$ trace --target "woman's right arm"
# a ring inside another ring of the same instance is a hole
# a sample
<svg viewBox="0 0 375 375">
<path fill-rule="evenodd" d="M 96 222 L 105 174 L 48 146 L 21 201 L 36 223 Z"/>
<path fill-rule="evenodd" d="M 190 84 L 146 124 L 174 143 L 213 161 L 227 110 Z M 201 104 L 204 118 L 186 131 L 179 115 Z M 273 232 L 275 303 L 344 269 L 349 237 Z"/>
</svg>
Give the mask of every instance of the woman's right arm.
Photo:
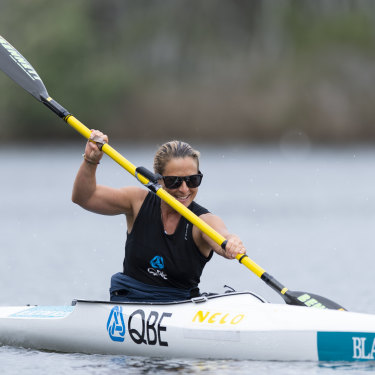
<svg viewBox="0 0 375 375">
<path fill-rule="evenodd" d="M 107 215 L 115 215 L 120 214 L 133 215 L 139 204 L 143 200 L 147 193 L 145 190 L 138 187 L 126 187 L 118 189 L 96 184 L 96 171 L 99 162 L 103 155 L 103 153 L 94 142 L 88 140 L 85 150 L 84 159 L 79 169 L 74 183 L 72 195 L 72 201 L 87 210 L 97 213 Z M 109 142 L 107 136 L 97 130 L 93 130 L 90 138 L 101 137 L 105 142 Z"/>
</svg>

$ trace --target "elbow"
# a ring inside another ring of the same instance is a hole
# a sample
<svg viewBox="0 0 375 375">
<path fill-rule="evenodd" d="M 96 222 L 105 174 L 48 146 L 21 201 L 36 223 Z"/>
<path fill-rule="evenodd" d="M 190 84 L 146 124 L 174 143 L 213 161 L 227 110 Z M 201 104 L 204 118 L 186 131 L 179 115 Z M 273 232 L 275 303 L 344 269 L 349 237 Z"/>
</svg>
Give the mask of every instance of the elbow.
<svg viewBox="0 0 375 375">
<path fill-rule="evenodd" d="M 80 200 L 74 195 L 72 195 L 71 199 L 73 203 L 80 205 Z"/>
<path fill-rule="evenodd" d="M 73 191 L 71 198 L 72 202 L 82 207 L 84 206 L 84 202 L 82 198 L 83 197 L 81 197 L 77 194 L 74 192 Z"/>
</svg>

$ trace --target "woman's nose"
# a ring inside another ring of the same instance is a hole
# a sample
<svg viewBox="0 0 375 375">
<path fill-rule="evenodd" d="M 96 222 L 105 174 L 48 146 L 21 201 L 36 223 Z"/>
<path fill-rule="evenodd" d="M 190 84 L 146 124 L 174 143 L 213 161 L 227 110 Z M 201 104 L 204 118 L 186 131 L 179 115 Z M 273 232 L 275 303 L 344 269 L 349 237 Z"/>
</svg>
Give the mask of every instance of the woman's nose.
<svg viewBox="0 0 375 375">
<path fill-rule="evenodd" d="M 187 186 L 186 181 L 183 180 L 181 186 L 180 185 L 179 190 L 185 192 L 189 191 L 189 187 Z"/>
</svg>

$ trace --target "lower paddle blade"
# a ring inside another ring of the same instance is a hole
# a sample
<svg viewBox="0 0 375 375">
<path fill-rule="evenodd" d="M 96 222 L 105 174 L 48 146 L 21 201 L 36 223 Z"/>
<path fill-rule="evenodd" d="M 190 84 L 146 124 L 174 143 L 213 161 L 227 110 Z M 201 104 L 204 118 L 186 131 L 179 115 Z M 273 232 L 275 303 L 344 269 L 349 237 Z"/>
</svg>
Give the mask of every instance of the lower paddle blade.
<svg viewBox="0 0 375 375">
<path fill-rule="evenodd" d="M 321 309 L 328 309 L 341 310 L 346 311 L 346 309 L 342 306 L 333 301 L 321 296 L 311 293 L 302 292 L 298 291 L 292 291 L 288 290 L 284 295 L 285 297 L 284 299 L 287 304 L 303 306 Z"/>
<path fill-rule="evenodd" d="M 278 281 L 272 276 L 266 272 L 263 272 L 260 276 L 261 279 L 274 290 L 277 291 L 287 304 L 301 306 L 317 308 L 324 309 L 347 310 L 340 305 L 324 297 L 311 293 L 296 291 L 291 291 Z"/>
</svg>

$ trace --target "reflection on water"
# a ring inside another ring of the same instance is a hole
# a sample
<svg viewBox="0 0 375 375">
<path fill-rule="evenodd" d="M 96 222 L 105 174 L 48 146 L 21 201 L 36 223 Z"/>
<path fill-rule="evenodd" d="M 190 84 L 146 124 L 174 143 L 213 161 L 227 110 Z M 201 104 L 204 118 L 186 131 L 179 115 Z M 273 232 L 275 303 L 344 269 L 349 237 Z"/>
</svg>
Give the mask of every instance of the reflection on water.
<svg viewBox="0 0 375 375">
<path fill-rule="evenodd" d="M 223 375 L 272 374 L 286 374 L 290 375 L 311 374 L 363 374 L 374 371 L 375 363 L 363 362 L 350 363 L 342 362 L 325 363 L 305 362 L 282 362 L 272 361 L 268 362 L 256 361 L 172 359 L 117 356 L 73 354 L 53 353 L 6 347 L 2 347 L 0 351 L 0 368 L 3 374 L 11 375 L 22 374 L 32 375 L 63 374 L 108 375 L 116 373 L 129 375 L 136 374 L 156 374 L 167 375 L 172 373 L 177 374 L 193 374 L 200 373 L 210 375 L 219 374 Z"/>
<path fill-rule="evenodd" d="M 360 374 L 358 373 L 373 372 L 375 369 L 375 362 L 371 362 L 365 361 L 367 362 L 343 363 L 336 363 L 338 362 L 330 363 L 320 363 L 319 366 L 320 368 L 327 369 L 335 370 L 336 372 L 339 371 Z"/>
</svg>

